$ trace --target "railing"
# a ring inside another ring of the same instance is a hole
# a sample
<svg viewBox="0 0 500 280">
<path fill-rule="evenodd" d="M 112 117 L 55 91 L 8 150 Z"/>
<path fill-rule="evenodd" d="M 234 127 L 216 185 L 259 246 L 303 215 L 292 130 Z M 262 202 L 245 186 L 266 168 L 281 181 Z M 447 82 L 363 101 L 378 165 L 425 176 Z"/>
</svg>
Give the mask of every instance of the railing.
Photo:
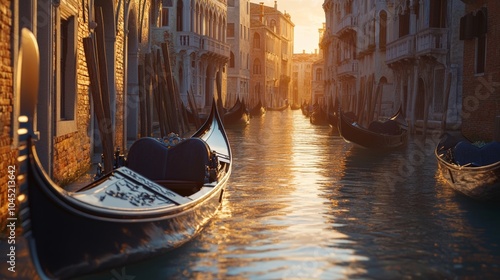
<svg viewBox="0 0 500 280">
<path fill-rule="evenodd" d="M 229 45 L 209 37 L 196 34 L 189 32 L 178 32 L 174 44 L 176 48 L 181 48 L 186 49 L 193 48 L 210 52 L 219 55 L 226 57 L 229 57 L 230 51 L 230 47 Z"/>
<path fill-rule="evenodd" d="M 355 76 L 358 72 L 358 60 L 349 60 L 340 64 L 337 68 L 337 75 L 339 76 L 343 76 L 348 75 Z"/>
<path fill-rule="evenodd" d="M 415 54 L 415 35 L 408 35 L 398 39 L 388 44 L 386 48 L 386 63 L 391 63 L 399 60 L 413 57 Z"/>
<path fill-rule="evenodd" d="M 345 29 L 352 28 L 354 31 L 357 25 L 357 17 L 353 15 L 350 14 L 345 16 L 344 17 L 339 23 L 336 27 L 335 30 L 336 33 L 343 32 Z"/>
<path fill-rule="evenodd" d="M 417 54 L 435 54 L 446 53 L 448 49 L 448 29 L 442 28 L 427 28 L 417 33 L 416 38 L 416 50 Z"/>
</svg>

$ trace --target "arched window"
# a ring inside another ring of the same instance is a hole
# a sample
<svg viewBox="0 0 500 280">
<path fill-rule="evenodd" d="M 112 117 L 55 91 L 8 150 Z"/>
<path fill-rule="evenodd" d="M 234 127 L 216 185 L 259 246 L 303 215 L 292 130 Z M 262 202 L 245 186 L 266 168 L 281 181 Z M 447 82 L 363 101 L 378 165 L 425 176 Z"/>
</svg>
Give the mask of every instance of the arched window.
<svg viewBox="0 0 500 280">
<path fill-rule="evenodd" d="M 316 69 L 316 81 L 319 81 L 323 80 L 322 73 L 323 75 L 323 70 L 321 68 L 317 68 L 319 69 Z"/>
<path fill-rule="evenodd" d="M 381 11 L 379 15 L 380 16 L 379 27 L 379 48 L 381 49 L 385 49 L 387 41 L 387 14 L 385 11 Z"/>
<path fill-rule="evenodd" d="M 255 59 L 254 61 L 253 68 L 253 74 L 261 74 L 261 64 L 259 59 Z"/>
<path fill-rule="evenodd" d="M 253 49 L 254 48 L 260 49 L 260 44 L 261 46 L 260 40 L 261 42 L 260 38 L 260 34 L 258 33 L 254 33 L 253 45 Z"/>
</svg>

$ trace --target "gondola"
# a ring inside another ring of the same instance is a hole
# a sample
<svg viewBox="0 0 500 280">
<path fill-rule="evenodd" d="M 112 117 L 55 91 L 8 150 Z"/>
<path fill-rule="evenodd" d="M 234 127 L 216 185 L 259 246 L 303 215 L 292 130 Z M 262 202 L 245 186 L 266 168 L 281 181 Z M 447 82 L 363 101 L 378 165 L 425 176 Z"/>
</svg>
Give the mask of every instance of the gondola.
<svg viewBox="0 0 500 280">
<path fill-rule="evenodd" d="M 290 109 L 292 110 L 296 110 L 301 109 L 301 106 L 300 105 L 296 103 L 292 103 L 292 105 L 290 105 Z"/>
<path fill-rule="evenodd" d="M 310 123 L 316 125 L 327 125 L 328 123 L 327 114 L 320 105 L 316 105 L 310 115 Z"/>
<path fill-rule="evenodd" d="M 444 178 L 448 185 L 458 192 L 477 200 L 485 200 L 500 201 L 500 142 L 491 142 L 481 148 L 476 147 L 466 140 L 460 140 L 446 133 L 436 147 L 435 154 L 438 164 L 438 168 L 441 175 Z"/>
<path fill-rule="evenodd" d="M 20 76 L 21 116 L 19 120 L 19 167 L 17 180 L 19 185 L 20 217 L 23 227 L 23 235 L 28 241 L 33 262 L 42 278 L 68 278 L 113 268 L 160 254 L 184 244 L 198 234 L 220 207 L 226 185 L 231 174 L 232 158 L 230 146 L 214 100 L 210 115 L 202 127 L 189 138 L 183 140 L 173 147 L 168 148 L 162 142 L 152 138 L 142 138 L 135 142 L 129 150 L 127 165 L 115 169 L 98 180 L 75 192 L 66 191 L 51 180 L 40 164 L 34 144 L 32 121 L 37 97 L 38 65 L 34 65 L 38 60 L 36 40 L 24 31 L 20 51 Z"/>
<path fill-rule="evenodd" d="M 240 99 L 237 99 L 236 103 L 225 113 L 223 119 L 224 125 L 229 126 L 245 126 L 249 123 L 250 119 L 248 111 L 244 102 L 240 101 Z"/>
<path fill-rule="evenodd" d="M 277 107 L 267 107 L 266 110 L 269 111 L 282 111 L 286 110 L 289 106 L 288 102 L 287 104 L 286 102 L 283 106 Z"/>
<path fill-rule="evenodd" d="M 331 101 L 328 107 L 327 114 L 327 120 L 329 125 L 336 130 L 338 128 L 338 124 L 339 106 L 339 102 L 337 98 L 336 99 L 335 106 Z"/>
<path fill-rule="evenodd" d="M 363 147 L 373 149 L 390 149 L 399 147 L 406 143 L 407 139 L 407 125 L 402 114 L 401 107 L 389 120 L 383 123 L 381 122 L 373 122 L 368 129 L 361 126 L 354 120 L 348 117 L 344 112 L 340 111 L 339 115 L 338 126 L 339 133 L 343 137 L 345 141 L 354 143 Z"/>
<path fill-rule="evenodd" d="M 265 115 L 266 111 L 264 107 L 263 108 L 262 103 L 259 99 L 259 102 L 251 109 L 250 110 L 250 116 L 253 117 L 261 117 Z"/>
</svg>

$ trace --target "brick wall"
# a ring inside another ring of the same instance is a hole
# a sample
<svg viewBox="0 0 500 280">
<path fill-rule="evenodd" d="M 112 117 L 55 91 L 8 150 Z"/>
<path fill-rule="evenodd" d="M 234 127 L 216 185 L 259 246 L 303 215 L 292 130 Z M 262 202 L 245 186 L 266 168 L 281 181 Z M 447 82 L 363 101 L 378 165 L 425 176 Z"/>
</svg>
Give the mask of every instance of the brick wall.
<svg viewBox="0 0 500 280">
<path fill-rule="evenodd" d="M 88 24 L 84 22 L 83 11 L 83 7 L 78 5 L 78 19 L 77 72 L 77 104 L 76 111 L 77 131 L 53 138 L 53 170 L 52 179 L 57 183 L 63 185 L 77 178 L 89 168 L 91 160 L 90 155 L 91 151 L 89 130 L 91 122 L 89 88 L 90 84 L 84 50 L 83 43 L 83 38 L 88 36 L 89 32 L 88 28 Z"/>
<path fill-rule="evenodd" d="M 12 28 L 11 13 L 11 0 L 0 0 L 0 233 L 5 229 L 7 210 L 7 198 L 8 166 L 15 164 L 16 151 L 11 149 L 11 129 L 13 90 L 13 75 L 11 57 L 11 32 Z"/>
<path fill-rule="evenodd" d="M 497 16 L 500 12 L 500 1 L 496 0 L 481 0 L 471 5 L 467 5 L 467 13 L 476 11 L 483 7 L 487 7 L 488 23 L 485 72 L 484 75 L 475 75 L 475 55 L 476 39 L 468 40 L 464 40 L 463 91 L 463 120 L 462 131 L 464 135 L 473 141 L 481 140 L 486 141 L 492 140 L 494 131 L 494 120 L 495 116 L 500 115 L 500 47 L 500 18 Z"/>
</svg>

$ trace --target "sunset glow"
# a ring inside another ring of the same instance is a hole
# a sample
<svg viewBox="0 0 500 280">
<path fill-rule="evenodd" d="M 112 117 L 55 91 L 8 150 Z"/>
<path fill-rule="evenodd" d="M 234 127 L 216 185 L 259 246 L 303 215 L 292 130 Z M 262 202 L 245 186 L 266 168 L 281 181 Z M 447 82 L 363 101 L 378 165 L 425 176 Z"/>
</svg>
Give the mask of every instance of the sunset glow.
<svg viewBox="0 0 500 280">
<path fill-rule="evenodd" d="M 294 53 L 301 53 L 305 50 L 306 53 L 314 53 L 315 49 L 319 50 L 318 43 L 319 36 L 318 29 L 322 27 L 322 24 L 325 20 L 324 12 L 322 7 L 323 1 L 321 0 L 282 0 L 277 2 L 278 10 L 283 13 L 287 13 L 291 15 L 291 21 L 295 24 L 294 33 Z M 274 7 L 274 0 L 253 0 L 252 3 L 258 3 L 262 2 L 267 6 Z"/>
</svg>

